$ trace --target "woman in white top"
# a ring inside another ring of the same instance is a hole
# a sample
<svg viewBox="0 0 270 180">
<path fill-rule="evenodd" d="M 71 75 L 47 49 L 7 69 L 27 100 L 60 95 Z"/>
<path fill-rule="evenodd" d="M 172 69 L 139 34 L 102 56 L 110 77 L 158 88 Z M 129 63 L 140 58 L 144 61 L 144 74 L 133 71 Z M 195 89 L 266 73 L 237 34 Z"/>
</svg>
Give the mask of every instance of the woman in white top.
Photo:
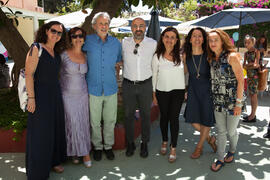
<svg viewBox="0 0 270 180">
<path fill-rule="evenodd" d="M 184 71 L 184 66 L 181 60 L 180 55 L 180 39 L 178 33 L 176 29 L 172 27 L 167 27 L 162 33 L 159 41 L 157 45 L 157 48 L 152 61 L 152 67 L 153 73 L 152 77 L 153 89 L 153 101 L 154 105 L 159 105 L 161 115 L 160 122 L 160 126 L 162 135 L 161 154 L 164 155 L 167 153 L 168 135 L 168 125 L 170 122 L 171 141 L 170 145 L 170 149 L 169 162 L 174 162 L 176 159 L 176 151 L 177 141 L 179 129 L 179 115 L 184 97 L 185 90 Z"/>
</svg>

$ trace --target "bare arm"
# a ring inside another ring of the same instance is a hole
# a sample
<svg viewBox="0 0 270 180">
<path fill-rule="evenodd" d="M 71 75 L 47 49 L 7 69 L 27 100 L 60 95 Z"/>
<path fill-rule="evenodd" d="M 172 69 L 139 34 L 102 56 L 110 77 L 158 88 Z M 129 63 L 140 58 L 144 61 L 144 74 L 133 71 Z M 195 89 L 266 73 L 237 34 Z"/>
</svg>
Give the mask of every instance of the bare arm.
<svg viewBox="0 0 270 180">
<path fill-rule="evenodd" d="M 244 65 L 245 69 L 257 69 L 259 66 L 260 53 L 257 49 L 255 52 L 256 54 L 254 62 L 251 62 L 247 64 L 245 66 Z"/>
<path fill-rule="evenodd" d="M 25 69 L 25 70 L 26 88 L 28 96 L 28 100 L 27 109 L 28 111 L 33 113 L 35 110 L 35 100 L 34 83 L 34 75 L 38 62 L 38 48 L 35 46 L 33 46 L 32 54 L 30 54 L 31 49 L 30 51 L 29 51 L 26 58 Z"/>
<path fill-rule="evenodd" d="M 241 99 L 241 101 L 243 97 L 244 83 L 243 69 L 241 65 L 239 55 L 238 57 L 237 53 L 231 53 L 229 57 L 229 63 L 232 67 L 232 68 L 237 80 L 237 99 Z M 235 106 L 234 111 L 234 115 L 241 115 L 241 107 L 237 106 Z M 237 102 L 236 102 L 236 103 L 240 104 Z"/>
</svg>

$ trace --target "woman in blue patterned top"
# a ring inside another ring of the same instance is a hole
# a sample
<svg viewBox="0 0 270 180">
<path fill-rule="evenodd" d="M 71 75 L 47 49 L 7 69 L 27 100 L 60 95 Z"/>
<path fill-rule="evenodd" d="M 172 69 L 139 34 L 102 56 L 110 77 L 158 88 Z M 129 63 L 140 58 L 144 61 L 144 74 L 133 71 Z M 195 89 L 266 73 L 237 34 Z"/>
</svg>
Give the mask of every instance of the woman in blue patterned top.
<svg viewBox="0 0 270 180">
<path fill-rule="evenodd" d="M 243 70 L 240 61 L 240 55 L 236 53 L 235 48 L 230 39 L 229 35 L 221 30 L 217 29 L 209 32 L 208 39 L 208 59 L 210 63 L 211 69 L 211 77 L 214 111 L 216 121 L 216 125 L 218 132 L 217 141 L 218 139 L 218 160 L 212 164 L 211 169 L 216 172 L 220 170 L 224 166 L 224 162 L 229 163 L 233 161 L 238 139 L 237 127 L 240 119 L 242 103 L 244 84 Z M 225 152 L 227 141 L 227 134 L 230 147 L 225 157 Z"/>
</svg>

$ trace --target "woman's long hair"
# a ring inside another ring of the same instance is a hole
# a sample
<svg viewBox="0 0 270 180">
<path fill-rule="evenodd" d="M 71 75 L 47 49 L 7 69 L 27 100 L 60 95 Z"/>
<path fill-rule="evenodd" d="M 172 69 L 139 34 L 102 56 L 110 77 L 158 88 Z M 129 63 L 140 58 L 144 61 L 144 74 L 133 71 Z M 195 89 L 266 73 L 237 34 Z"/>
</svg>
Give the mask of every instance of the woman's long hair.
<svg viewBox="0 0 270 180">
<path fill-rule="evenodd" d="M 65 28 L 63 24 L 57 21 L 51 21 L 51 22 L 44 24 L 39 28 L 36 34 L 35 38 L 35 42 L 39 43 L 43 43 L 46 44 L 48 40 L 48 35 L 47 37 L 46 31 L 47 31 L 54 25 L 61 25 L 63 30 L 63 32 L 61 38 L 55 45 L 54 49 L 57 53 L 61 53 L 65 48 L 66 42 L 65 44 L 66 38 L 66 33 Z"/>
<path fill-rule="evenodd" d="M 209 34 L 213 33 L 217 33 L 221 39 L 222 43 L 222 47 L 223 51 L 225 51 L 227 53 L 236 52 L 235 47 L 232 42 L 230 37 L 227 33 L 220 29 L 214 29 L 209 32 Z M 208 57 L 208 61 L 210 62 L 216 57 L 214 52 L 210 49 L 209 44 L 208 42 L 207 49 Z M 209 38 L 208 39 L 209 41 Z"/>
<path fill-rule="evenodd" d="M 177 40 L 176 44 L 175 44 L 173 49 L 171 53 L 172 53 L 173 61 L 175 65 L 180 65 L 181 61 L 180 54 L 180 40 L 178 32 L 174 27 L 167 27 L 162 33 L 158 42 L 156 51 L 154 52 L 156 53 L 158 58 L 160 58 L 161 54 L 163 56 L 166 51 L 166 49 L 162 40 L 165 34 L 165 33 L 170 31 L 175 33 Z"/>
<path fill-rule="evenodd" d="M 256 42 L 256 47 L 259 48 L 260 42 L 260 41 L 263 37 L 265 40 L 263 44 L 263 48 L 264 48 L 266 52 L 267 50 L 267 37 L 265 35 L 261 35 L 259 39 L 258 37 L 258 40 Z"/>
<path fill-rule="evenodd" d="M 185 37 L 185 41 L 183 47 L 184 45 L 184 52 L 186 55 L 186 59 L 188 59 L 192 57 L 192 44 L 190 42 L 192 35 L 192 34 L 194 31 L 195 30 L 199 30 L 202 34 L 204 42 L 203 41 L 202 47 L 203 53 L 206 53 L 207 51 L 207 34 L 205 30 L 199 27 L 195 27 L 197 28 L 192 28 L 189 32 L 186 38 Z"/>
</svg>

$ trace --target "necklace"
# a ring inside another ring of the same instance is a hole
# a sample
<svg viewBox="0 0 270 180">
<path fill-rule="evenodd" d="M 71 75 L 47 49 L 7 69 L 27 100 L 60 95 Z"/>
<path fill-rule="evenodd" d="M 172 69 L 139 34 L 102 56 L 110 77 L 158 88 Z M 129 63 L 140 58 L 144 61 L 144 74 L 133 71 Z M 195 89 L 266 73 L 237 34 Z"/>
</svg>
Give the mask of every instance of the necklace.
<svg viewBox="0 0 270 180">
<path fill-rule="evenodd" d="M 192 58 L 194 66 L 196 70 L 197 74 L 196 78 L 199 79 L 200 77 L 200 69 L 202 58 L 203 55 L 200 56 L 200 59 L 198 67 L 195 62 L 194 56 L 192 54 Z"/>
</svg>

